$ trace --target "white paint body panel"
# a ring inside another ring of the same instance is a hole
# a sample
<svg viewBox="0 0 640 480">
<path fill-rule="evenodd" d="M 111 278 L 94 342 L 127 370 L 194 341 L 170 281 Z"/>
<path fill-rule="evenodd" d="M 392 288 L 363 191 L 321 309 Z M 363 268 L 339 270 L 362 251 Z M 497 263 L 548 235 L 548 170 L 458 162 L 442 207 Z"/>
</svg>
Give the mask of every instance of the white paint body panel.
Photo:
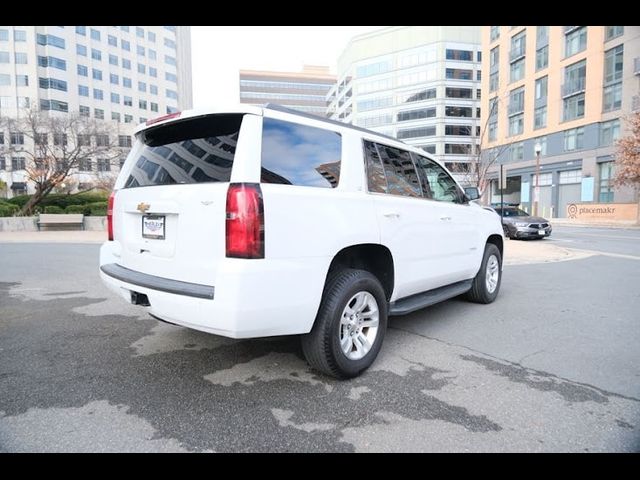
<svg viewBox="0 0 640 480">
<path fill-rule="evenodd" d="M 101 248 L 100 265 L 115 263 L 132 270 L 169 279 L 215 286 L 214 300 L 204 299 L 163 292 L 125 283 L 100 272 L 103 282 L 129 302 L 131 290 L 148 295 L 151 307 L 143 307 L 156 317 L 187 327 L 233 338 L 244 338 L 309 333 L 318 310 L 327 273 L 332 260 L 341 249 L 358 244 L 380 244 L 390 249 L 394 263 L 394 288 L 390 301 L 427 290 L 474 277 L 479 269 L 486 241 L 490 235 L 503 235 L 499 217 L 472 202 L 462 205 L 423 199 L 368 193 L 362 143 L 363 138 L 425 155 L 422 151 L 391 139 L 322 121 L 273 110 L 244 106 L 215 112 L 185 112 L 180 118 L 212 113 L 246 113 L 240 130 L 231 181 L 256 183 L 260 181 L 262 120 L 265 116 L 339 132 L 342 137 L 342 156 L 339 186 L 335 188 L 321 188 L 261 183 L 264 205 L 265 227 L 265 258 L 247 260 L 225 257 L 225 224 L 227 183 L 206 183 L 122 189 L 126 178 L 122 176 L 117 180 L 114 222 L 115 241 L 105 242 Z M 147 213 L 161 212 L 166 215 L 166 240 L 142 239 L 139 232 L 141 215 L 136 208 L 141 201 L 152 206 Z M 127 162 L 132 160 L 139 145 L 137 141 Z"/>
</svg>

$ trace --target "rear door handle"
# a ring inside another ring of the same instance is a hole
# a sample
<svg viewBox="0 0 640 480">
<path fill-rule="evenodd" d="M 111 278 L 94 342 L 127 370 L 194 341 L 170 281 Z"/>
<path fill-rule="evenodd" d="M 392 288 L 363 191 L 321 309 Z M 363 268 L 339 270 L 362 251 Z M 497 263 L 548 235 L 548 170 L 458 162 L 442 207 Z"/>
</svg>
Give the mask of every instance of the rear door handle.
<svg viewBox="0 0 640 480">
<path fill-rule="evenodd" d="M 440 220 L 445 221 L 451 221 L 451 217 L 447 216 L 442 216 L 441 215 Z"/>
<path fill-rule="evenodd" d="M 400 216 L 400 214 L 396 212 L 386 212 L 382 215 L 388 218 L 399 218 Z"/>
</svg>

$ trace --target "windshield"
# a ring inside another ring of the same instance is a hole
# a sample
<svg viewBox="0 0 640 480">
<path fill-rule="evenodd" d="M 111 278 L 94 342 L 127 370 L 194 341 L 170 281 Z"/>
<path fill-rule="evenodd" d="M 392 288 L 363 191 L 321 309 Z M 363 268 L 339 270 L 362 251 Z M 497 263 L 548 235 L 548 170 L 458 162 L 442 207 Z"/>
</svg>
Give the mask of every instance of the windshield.
<svg viewBox="0 0 640 480">
<path fill-rule="evenodd" d="M 515 208 L 495 208 L 495 209 L 498 214 L 502 214 L 502 216 L 506 217 L 510 217 L 529 216 L 529 214 L 523 210 Z"/>
</svg>

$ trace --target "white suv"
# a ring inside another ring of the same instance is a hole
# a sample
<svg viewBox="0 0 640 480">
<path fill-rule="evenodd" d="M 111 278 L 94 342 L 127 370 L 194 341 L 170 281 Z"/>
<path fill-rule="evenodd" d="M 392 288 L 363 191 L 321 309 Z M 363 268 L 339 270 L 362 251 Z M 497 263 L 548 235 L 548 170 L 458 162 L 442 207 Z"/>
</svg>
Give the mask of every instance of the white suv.
<svg viewBox="0 0 640 480">
<path fill-rule="evenodd" d="M 109 239 L 100 249 L 100 272 L 102 280 L 129 302 L 145 307 L 152 316 L 167 322 L 232 338 L 244 338 L 300 334 L 306 360 L 319 371 L 340 378 L 354 377 L 370 366 L 381 348 L 388 316 L 405 314 L 461 294 L 478 303 L 491 303 L 499 292 L 502 270 L 503 230 L 498 216 L 474 203 L 478 190 L 464 192 L 444 167 L 420 150 L 375 132 L 270 105 L 263 108 L 244 105 L 222 111 L 190 111 L 157 118 L 137 128 L 135 144 L 126 160 L 109 201 L 108 223 Z"/>
</svg>

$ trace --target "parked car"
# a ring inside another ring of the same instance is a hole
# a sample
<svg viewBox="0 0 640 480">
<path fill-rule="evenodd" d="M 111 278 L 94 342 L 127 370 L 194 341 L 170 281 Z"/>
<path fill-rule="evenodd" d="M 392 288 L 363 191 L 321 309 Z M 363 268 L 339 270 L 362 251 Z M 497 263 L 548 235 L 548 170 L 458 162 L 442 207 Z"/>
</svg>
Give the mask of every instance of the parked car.
<svg viewBox="0 0 640 480">
<path fill-rule="evenodd" d="M 502 216 L 502 222 L 505 236 L 512 239 L 517 239 L 532 238 L 539 239 L 550 236 L 552 231 L 552 227 L 549 221 L 542 217 L 532 216 L 524 210 L 512 206 L 506 207 L 493 207 L 497 214 Z"/>
<path fill-rule="evenodd" d="M 339 378 L 354 377 L 371 365 L 382 346 L 389 315 L 402 315 L 462 294 L 475 303 L 493 303 L 500 289 L 503 253 L 503 233 L 497 216 L 471 201 L 479 196 L 475 187 L 464 191 L 444 167 L 421 150 L 375 132 L 275 106 L 257 107 L 242 105 L 230 110 L 187 111 L 154 119 L 137 128 L 135 143 L 123 166 L 109 200 L 108 237 L 100 252 L 100 274 L 103 281 L 127 301 L 144 308 L 154 317 L 178 325 L 237 339 L 300 334 L 304 354 L 313 368 Z"/>
</svg>

